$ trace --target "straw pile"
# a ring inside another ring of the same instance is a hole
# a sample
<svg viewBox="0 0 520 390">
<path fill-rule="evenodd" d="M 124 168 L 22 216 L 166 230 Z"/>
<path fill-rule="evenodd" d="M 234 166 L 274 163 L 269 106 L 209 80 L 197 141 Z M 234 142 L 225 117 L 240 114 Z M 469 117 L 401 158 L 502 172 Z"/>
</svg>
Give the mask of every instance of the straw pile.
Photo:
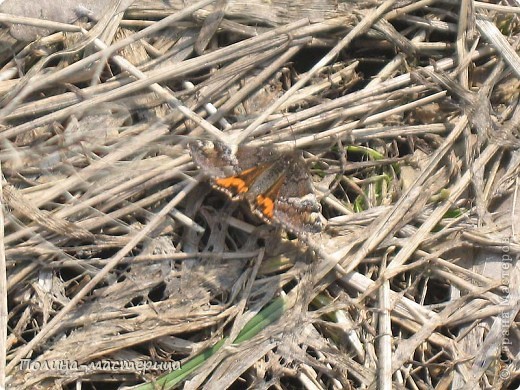
<svg viewBox="0 0 520 390">
<path fill-rule="evenodd" d="M 518 385 L 519 233 L 520 107 L 519 8 L 475 2 L 283 2 L 275 0 L 178 2 L 136 1 L 122 13 L 120 1 L 108 2 L 97 22 L 84 16 L 72 24 L 38 24 L 38 20 L 2 16 L 1 124 L 2 218 L 2 350 L 8 364 L 0 368 L 9 388 L 112 388 L 142 384 L 137 388 L 272 388 L 285 389 L 498 388 Z M 209 186 L 203 171 L 193 164 L 186 144 L 199 138 L 302 151 L 327 223 L 322 233 L 299 236 L 257 218 L 244 201 L 235 202 Z"/>
</svg>

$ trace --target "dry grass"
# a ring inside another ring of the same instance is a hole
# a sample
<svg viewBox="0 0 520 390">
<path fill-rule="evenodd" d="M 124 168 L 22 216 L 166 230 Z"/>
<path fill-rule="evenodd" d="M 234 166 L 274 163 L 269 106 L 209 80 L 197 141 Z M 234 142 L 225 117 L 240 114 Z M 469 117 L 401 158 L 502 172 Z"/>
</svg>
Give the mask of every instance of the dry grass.
<svg viewBox="0 0 520 390">
<path fill-rule="evenodd" d="M 189 388 L 424 389 L 518 387 L 520 344 L 517 315 L 520 307 L 518 255 L 520 251 L 519 171 L 520 77 L 518 8 L 471 2 L 349 3 L 303 2 L 290 6 L 285 1 L 229 2 L 225 12 L 212 9 L 211 1 L 186 6 L 151 0 L 135 2 L 125 13 L 108 12 L 97 24 L 54 25 L 60 31 L 31 42 L 16 41 L 4 30 L 1 49 L 0 94 L 3 231 L 0 253 L 2 264 L 2 350 L 8 365 L 1 368 L 10 388 L 113 388 L 143 384 L 137 388 Z M 199 138 L 303 150 L 328 223 L 324 232 L 299 238 L 258 220 L 243 202 L 233 202 L 209 187 L 187 153 L 186 142 Z M 69 362 L 87 364 L 103 361 L 180 362 L 181 369 L 140 371 L 132 367 L 44 367 L 35 371 L 19 369 L 28 356 L 33 363 Z M 34 20 L 3 19 L 33 24 Z"/>
</svg>

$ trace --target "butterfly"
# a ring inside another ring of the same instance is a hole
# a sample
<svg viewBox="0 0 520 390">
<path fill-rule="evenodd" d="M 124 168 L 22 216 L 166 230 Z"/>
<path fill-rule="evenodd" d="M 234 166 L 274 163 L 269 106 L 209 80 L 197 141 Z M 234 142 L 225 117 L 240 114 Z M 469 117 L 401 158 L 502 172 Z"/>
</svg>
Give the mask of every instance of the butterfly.
<svg viewBox="0 0 520 390">
<path fill-rule="evenodd" d="M 246 199 L 252 211 L 266 222 L 278 225 L 297 235 L 309 233 L 317 233 L 322 230 L 324 218 L 321 214 L 321 206 L 315 195 L 308 169 L 301 154 L 295 151 L 287 153 L 282 153 L 270 147 L 254 147 L 239 145 L 235 152 L 225 143 L 218 141 L 196 140 L 188 144 L 189 151 L 195 164 L 209 177 L 213 187 L 225 193 L 234 200 Z"/>
</svg>

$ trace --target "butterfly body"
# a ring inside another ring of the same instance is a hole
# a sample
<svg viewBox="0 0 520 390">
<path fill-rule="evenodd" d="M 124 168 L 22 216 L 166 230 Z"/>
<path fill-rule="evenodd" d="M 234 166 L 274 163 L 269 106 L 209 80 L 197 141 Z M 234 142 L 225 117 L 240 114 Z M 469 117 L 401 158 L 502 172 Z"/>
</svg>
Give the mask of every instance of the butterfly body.
<svg viewBox="0 0 520 390">
<path fill-rule="evenodd" d="M 271 148 L 265 147 L 256 148 L 245 146 L 239 146 L 235 152 L 223 142 L 197 140 L 188 145 L 193 160 L 210 179 L 214 187 L 228 195 L 233 199 L 243 199 L 247 200 L 253 212 L 267 222 L 278 224 L 292 232 L 297 234 L 321 232 L 322 226 L 321 206 L 315 196 L 310 176 L 302 156 L 296 152 L 286 153 L 281 153 Z"/>
</svg>

